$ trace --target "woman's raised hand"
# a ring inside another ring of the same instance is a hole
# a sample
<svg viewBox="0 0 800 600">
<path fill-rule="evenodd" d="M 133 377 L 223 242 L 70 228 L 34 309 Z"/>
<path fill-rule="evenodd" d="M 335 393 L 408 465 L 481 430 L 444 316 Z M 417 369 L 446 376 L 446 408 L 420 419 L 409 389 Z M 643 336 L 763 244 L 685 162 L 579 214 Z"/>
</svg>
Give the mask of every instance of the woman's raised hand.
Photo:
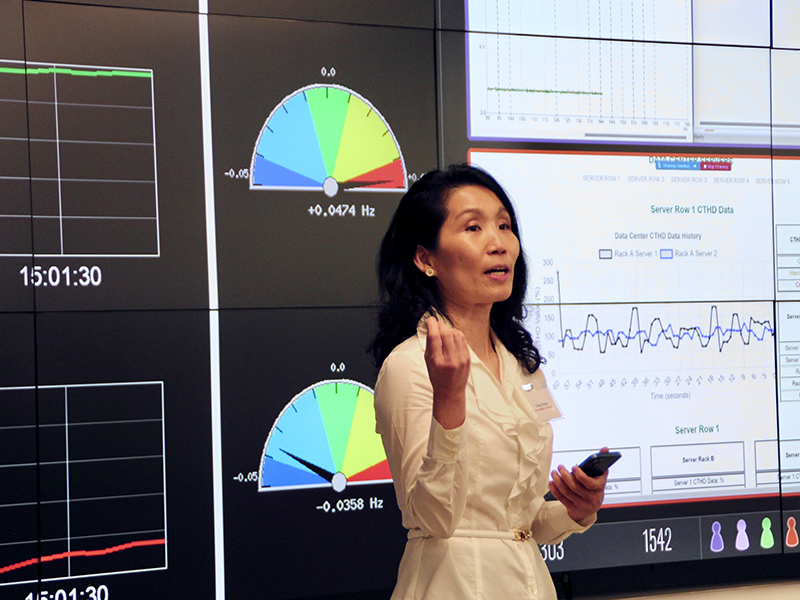
<svg viewBox="0 0 800 600">
<path fill-rule="evenodd" d="M 463 333 L 431 316 L 426 322 L 428 332 L 425 353 L 425 359 L 433 390 L 433 416 L 444 429 L 453 429 L 463 424 L 466 416 L 466 387 L 470 370 L 470 355 L 468 343 Z"/>
</svg>

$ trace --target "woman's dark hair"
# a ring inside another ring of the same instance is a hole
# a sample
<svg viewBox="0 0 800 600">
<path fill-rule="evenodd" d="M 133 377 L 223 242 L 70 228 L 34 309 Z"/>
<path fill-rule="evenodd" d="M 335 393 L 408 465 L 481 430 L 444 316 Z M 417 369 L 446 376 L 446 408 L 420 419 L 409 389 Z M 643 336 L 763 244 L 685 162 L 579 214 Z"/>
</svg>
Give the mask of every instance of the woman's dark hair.
<svg viewBox="0 0 800 600">
<path fill-rule="evenodd" d="M 452 165 L 446 170 L 431 171 L 415 182 L 401 200 L 380 247 L 377 266 L 379 287 L 383 304 L 378 317 L 378 332 L 369 348 L 379 367 L 398 344 L 415 334 L 419 320 L 431 308 L 448 318 L 434 278 L 428 277 L 413 263 L 418 245 L 430 250 L 436 250 L 440 230 L 447 217 L 446 202 L 453 191 L 465 186 L 476 185 L 487 189 L 496 195 L 510 215 L 512 232 L 519 238 L 519 228 L 513 207 L 506 193 L 495 179 L 484 171 L 469 165 Z M 543 361 L 528 332 L 522 324 L 525 315 L 524 302 L 527 285 L 527 269 L 524 255 L 521 250 L 514 267 L 514 278 L 510 298 L 493 305 L 490 316 L 491 327 L 502 343 L 532 374 Z"/>
</svg>

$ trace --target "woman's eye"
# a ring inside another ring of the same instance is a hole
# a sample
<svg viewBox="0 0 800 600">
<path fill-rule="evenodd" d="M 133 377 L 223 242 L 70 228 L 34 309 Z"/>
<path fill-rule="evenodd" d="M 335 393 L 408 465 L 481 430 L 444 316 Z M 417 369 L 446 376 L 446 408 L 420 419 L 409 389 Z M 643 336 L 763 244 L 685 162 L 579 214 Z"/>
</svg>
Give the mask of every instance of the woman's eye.
<svg viewBox="0 0 800 600">
<path fill-rule="evenodd" d="M 477 225 L 470 225 L 465 229 L 468 231 L 474 232 L 479 231 L 479 226 Z"/>
</svg>

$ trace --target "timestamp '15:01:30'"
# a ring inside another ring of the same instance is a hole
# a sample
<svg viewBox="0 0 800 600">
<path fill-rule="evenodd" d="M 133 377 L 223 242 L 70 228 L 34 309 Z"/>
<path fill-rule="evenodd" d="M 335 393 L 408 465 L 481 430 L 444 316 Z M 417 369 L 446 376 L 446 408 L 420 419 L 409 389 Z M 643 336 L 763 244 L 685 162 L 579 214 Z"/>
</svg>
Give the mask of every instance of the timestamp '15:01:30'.
<svg viewBox="0 0 800 600">
<path fill-rule="evenodd" d="M 63 267 L 53 266 L 48 267 L 36 266 L 30 267 L 26 265 L 19 272 L 22 276 L 24 286 L 44 287 L 73 286 L 99 286 L 102 282 L 102 272 L 99 266 L 82 266 L 74 268 L 67 266 Z"/>
</svg>

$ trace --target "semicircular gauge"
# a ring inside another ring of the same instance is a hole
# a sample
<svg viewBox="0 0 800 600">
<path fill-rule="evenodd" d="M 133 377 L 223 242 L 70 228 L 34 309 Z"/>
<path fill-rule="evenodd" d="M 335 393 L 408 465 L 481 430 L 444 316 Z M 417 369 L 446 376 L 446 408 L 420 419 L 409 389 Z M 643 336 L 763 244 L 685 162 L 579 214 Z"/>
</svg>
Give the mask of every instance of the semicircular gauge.
<svg viewBox="0 0 800 600">
<path fill-rule="evenodd" d="M 365 99 L 353 91 L 342 86 L 315 84 L 300 89 L 288 96 L 271 112 L 260 133 L 254 148 L 250 169 L 250 189 L 265 190 L 321 190 L 331 197 L 340 191 L 406 191 L 408 186 L 406 167 L 396 138 L 382 115 Z"/>
<path fill-rule="evenodd" d="M 293 398 L 281 413 L 270 431 L 266 441 L 259 468 L 258 491 L 331 487 L 339 493 L 348 485 L 391 482 L 391 476 L 380 436 L 375 431 L 374 394 L 371 389 L 355 381 L 343 379 L 322 381 L 307 388 Z"/>
</svg>

